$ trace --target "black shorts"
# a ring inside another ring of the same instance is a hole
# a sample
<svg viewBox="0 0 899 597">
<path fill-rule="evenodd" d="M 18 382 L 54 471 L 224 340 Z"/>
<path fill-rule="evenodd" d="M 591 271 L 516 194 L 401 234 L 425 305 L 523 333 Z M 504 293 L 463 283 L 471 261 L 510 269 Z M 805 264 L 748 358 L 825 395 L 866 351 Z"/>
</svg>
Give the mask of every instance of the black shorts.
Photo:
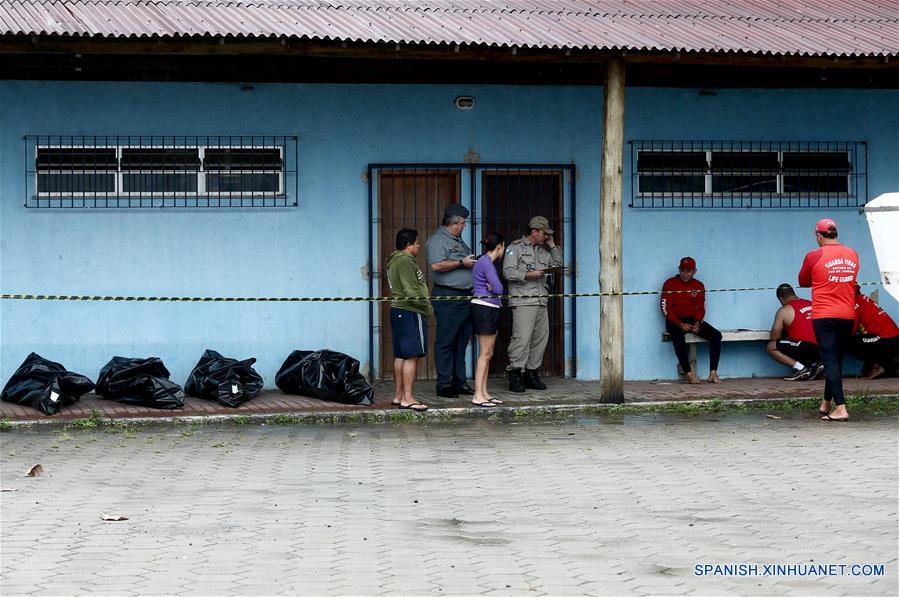
<svg viewBox="0 0 899 597">
<path fill-rule="evenodd" d="M 474 332 L 477 334 L 489 335 L 497 333 L 500 308 L 496 307 L 490 307 L 482 304 L 472 303 L 470 308 Z"/>
<path fill-rule="evenodd" d="M 897 367 L 895 361 L 899 360 L 899 336 L 888 338 L 872 335 L 856 335 L 851 338 L 850 351 L 865 362 L 866 368 L 876 363 L 880 365 L 889 372 Z"/>
<path fill-rule="evenodd" d="M 817 362 L 821 360 L 820 353 L 817 344 L 805 341 L 786 339 L 781 339 L 776 341 L 776 349 L 785 355 L 806 365 Z"/>
<path fill-rule="evenodd" d="M 425 356 L 428 339 L 428 324 L 424 317 L 418 313 L 398 308 L 392 307 L 390 313 L 394 358 L 407 359 Z"/>
</svg>

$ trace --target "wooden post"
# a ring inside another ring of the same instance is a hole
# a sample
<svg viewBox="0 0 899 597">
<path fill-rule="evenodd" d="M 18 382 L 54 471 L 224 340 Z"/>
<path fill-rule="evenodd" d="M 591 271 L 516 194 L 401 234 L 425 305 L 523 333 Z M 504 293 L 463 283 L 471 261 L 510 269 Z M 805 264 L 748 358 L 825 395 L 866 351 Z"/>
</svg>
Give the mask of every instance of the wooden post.
<svg viewBox="0 0 899 597">
<path fill-rule="evenodd" d="M 604 89 L 604 115 L 602 171 L 600 206 L 599 253 L 600 270 L 599 283 L 601 292 L 621 292 L 623 284 L 621 256 L 622 248 L 622 175 L 624 116 L 625 70 L 623 58 L 612 58 L 607 65 L 607 74 Z M 624 387 L 623 296 L 602 296 L 600 300 L 600 401 L 604 403 L 622 403 L 624 399 Z"/>
</svg>

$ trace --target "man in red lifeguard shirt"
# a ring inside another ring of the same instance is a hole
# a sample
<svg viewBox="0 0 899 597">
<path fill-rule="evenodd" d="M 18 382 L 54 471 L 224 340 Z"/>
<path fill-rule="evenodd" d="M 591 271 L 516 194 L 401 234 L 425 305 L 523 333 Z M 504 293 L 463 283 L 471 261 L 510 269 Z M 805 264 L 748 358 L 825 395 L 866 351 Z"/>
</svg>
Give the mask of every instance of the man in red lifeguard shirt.
<svg viewBox="0 0 899 597">
<path fill-rule="evenodd" d="M 700 383 L 699 379 L 691 369 L 685 339 L 685 333 L 693 333 L 707 340 L 709 344 L 710 370 L 707 381 L 711 383 L 722 383 L 716 371 L 719 361 L 722 335 L 719 331 L 705 321 L 705 289 L 703 284 L 694 278 L 697 266 L 693 257 L 685 257 L 680 260 L 679 274 L 666 280 L 663 286 L 660 306 L 665 319 L 666 329 L 670 336 L 682 370 L 692 384 Z"/>
<path fill-rule="evenodd" d="M 815 229 L 816 240 L 819 248 L 807 254 L 798 276 L 799 287 L 812 287 L 812 323 L 825 371 L 824 399 L 819 408 L 823 421 L 847 421 L 849 417 L 845 404 L 842 383 L 842 363 L 848 348 L 855 317 L 855 288 L 859 265 L 857 253 L 852 249 L 839 243 L 836 224 L 832 219 L 826 218 L 817 222 Z M 831 401 L 835 402 L 835 407 L 831 411 Z"/>
<path fill-rule="evenodd" d="M 775 314 L 767 350 L 770 357 L 776 361 L 794 369 L 792 375 L 783 378 L 788 381 L 802 381 L 812 379 L 823 372 L 823 366 L 820 362 L 820 354 L 816 341 L 812 324 L 812 302 L 797 296 L 792 286 L 785 283 L 778 286 L 776 295 L 782 306 Z"/>
<path fill-rule="evenodd" d="M 895 375 L 897 370 L 895 360 L 899 354 L 899 328 L 890 316 L 872 300 L 860 292 L 860 288 L 856 287 L 857 292 L 855 306 L 856 320 L 860 334 L 852 337 L 851 351 L 864 361 L 864 370 L 868 372 L 866 379 L 874 379 L 885 374 Z"/>
</svg>

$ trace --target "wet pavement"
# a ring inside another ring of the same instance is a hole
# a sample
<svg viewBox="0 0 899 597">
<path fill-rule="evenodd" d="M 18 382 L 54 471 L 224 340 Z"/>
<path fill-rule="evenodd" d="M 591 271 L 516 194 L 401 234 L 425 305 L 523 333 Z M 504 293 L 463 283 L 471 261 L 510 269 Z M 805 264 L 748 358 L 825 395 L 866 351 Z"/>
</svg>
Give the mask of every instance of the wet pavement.
<svg viewBox="0 0 899 597">
<path fill-rule="evenodd" d="M 64 423 L 77 419 L 98 416 L 113 419 L 146 419 L 159 420 L 182 417 L 222 417 L 295 415 L 313 417 L 342 417 L 365 416 L 384 418 L 399 408 L 392 404 L 394 387 L 392 382 L 378 382 L 374 384 L 375 405 L 359 406 L 326 401 L 304 396 L 285 394 L 277 390 L 268 390 L 238 408 L 228 408 L 214 401 L 188 397 L 183 409 L 163 410 L 117 403 L 89 394 L 73 405 L 65 407 L 56 415 L 49 417 L 29 406 L 0 402 L 0 420 L 7 419 L 12 422 Z M 625 381 L 625 403 L 637 404 L 710 400 L 734 401 L 808 398 L 822 396 L 824 381 L 789 382 L 778 378 L 741 378 L 725 380 L 722 384 L 691 385 L 677 380 Z M 547 378 L 548 390 L 519 394 L 508 392 L 502 379 L 490 379 L 489 389 L 494 396 L 505 401 L 503 409 L 567 410 L 600 405 L 599 381 Z M 431 407 L 433 415 L 460 414 L 460 410 L 485 411 L 471 406 L 470 397 L 444 398 L 436 396 L 434 382 L 421 380 L 416 385 L 415 397 Z M 899 399 L 899 378 L 885 378 L 874 380 L 846 378 L 843 385 L 847 396 L 891 396 Z"/>
<path fill-rule="evenodd" d="M 655 414 L 575 416 L 549 423 L 480 421 L 362 425 L 225 425 L 16 431 L 0 434 L 0 489 L 0 511 L 3 595 L 116 594 L 270 595 L 275 594 L 354 595 L 596 595 L 701 594 L 893 595 L 897 588 L 897 430 L 897 418 L 861 414 L 849 424 L 823 424 L 810 413 L 763 411 L 687 417 Z M 697 565 L 757 565 L 758 575 L 697 575 Z M 24 478 L 24 471 L 37 462 L 45 468 L 42 477 Z M 808 574 L 811 564 L 834 564 L 824 570 L 842 575 Z M 102 514 L 127 516 L 125 521 L 103 522 Z"/>
</svg>

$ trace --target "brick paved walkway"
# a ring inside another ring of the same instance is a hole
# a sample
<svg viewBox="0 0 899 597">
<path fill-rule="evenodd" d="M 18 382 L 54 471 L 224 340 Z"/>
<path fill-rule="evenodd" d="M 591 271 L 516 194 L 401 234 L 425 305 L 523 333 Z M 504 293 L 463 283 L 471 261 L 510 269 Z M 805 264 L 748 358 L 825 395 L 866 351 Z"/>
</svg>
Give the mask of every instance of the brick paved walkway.
<svg viewBox="0 0 899 597">
<path fill-rule="evenodd" d="M 1 595 L 418 595 L 895 595 L 897 587 L 897 420 L 861 416 L 850 426 L 814 423 L 812 413 L 785 414 L 784 420 L 766 419 L 762 412 L 717 418 L 642 414 L 619 417 L 581 417 L 578 423 L 502 424 L 479 419 L 468 424 L 307 425 L 144 427 L 132 431 L 28 430 L 0 434 L 3 463 L 0 486 L 17 490 L 0 494 L 2 568 Z M 694 565 L 707 564 L 783 564 L 883 565 L 883 576 L 695 577 Z M 27 479 L 22 472 L 40 461 L 45 475 Z M 102 522 L 103 513 L 130 517 L 126 522 Z"/>
<path fill-rule="evenodd" d="M 0 402 L 0 419 L 7 418 L 14 421 L 85 418 L 96 412 L 111 418 L 271 414 L 283 413 L 318 414 L 387 409 L 397 409 L 391 403 L 393 392 L 392 382 L 375 384 L 376 404 L 372 407 L 339 404 L 302 396 L 284 394 L 279 391 L 266 391 L 238 409 L 224 407 L 214 402 L 189 397 L 183 409 L 171 411 L 125 405 L 101 399 L 92 394 L 85 396 L 79 403 L 63 409 L 58 415 L 48 418 L 33 408 Z M 721 385 L 705 384 L 696 386 L 677 381 L 634 381 L 625 383 L 626 402 L 702 400 L 709 399 L 736 400 L 752 398 L 800 398 L 821 396 L 824 381 L 794 382 L 765 378 L 728 379 Z M 490 387 L 495 396 L 506 401 L 504 406 L 597 404 L 599 396 L 598 382 L 569 379 L 547 379 L 549 390 L 542 392 L 530 391 L 524 394 L 506 392 L 500 379 L 490 381 Z M 899 396 L 899 378 L 864 380 L 847 378 L 844 383 L 847 396 L 858 393 Z M 470 406 L 467 400 L 439 398 L 434 393 L 433 382 L 418 382 L 416 396 L 434 409 Z"/>
</svg>

